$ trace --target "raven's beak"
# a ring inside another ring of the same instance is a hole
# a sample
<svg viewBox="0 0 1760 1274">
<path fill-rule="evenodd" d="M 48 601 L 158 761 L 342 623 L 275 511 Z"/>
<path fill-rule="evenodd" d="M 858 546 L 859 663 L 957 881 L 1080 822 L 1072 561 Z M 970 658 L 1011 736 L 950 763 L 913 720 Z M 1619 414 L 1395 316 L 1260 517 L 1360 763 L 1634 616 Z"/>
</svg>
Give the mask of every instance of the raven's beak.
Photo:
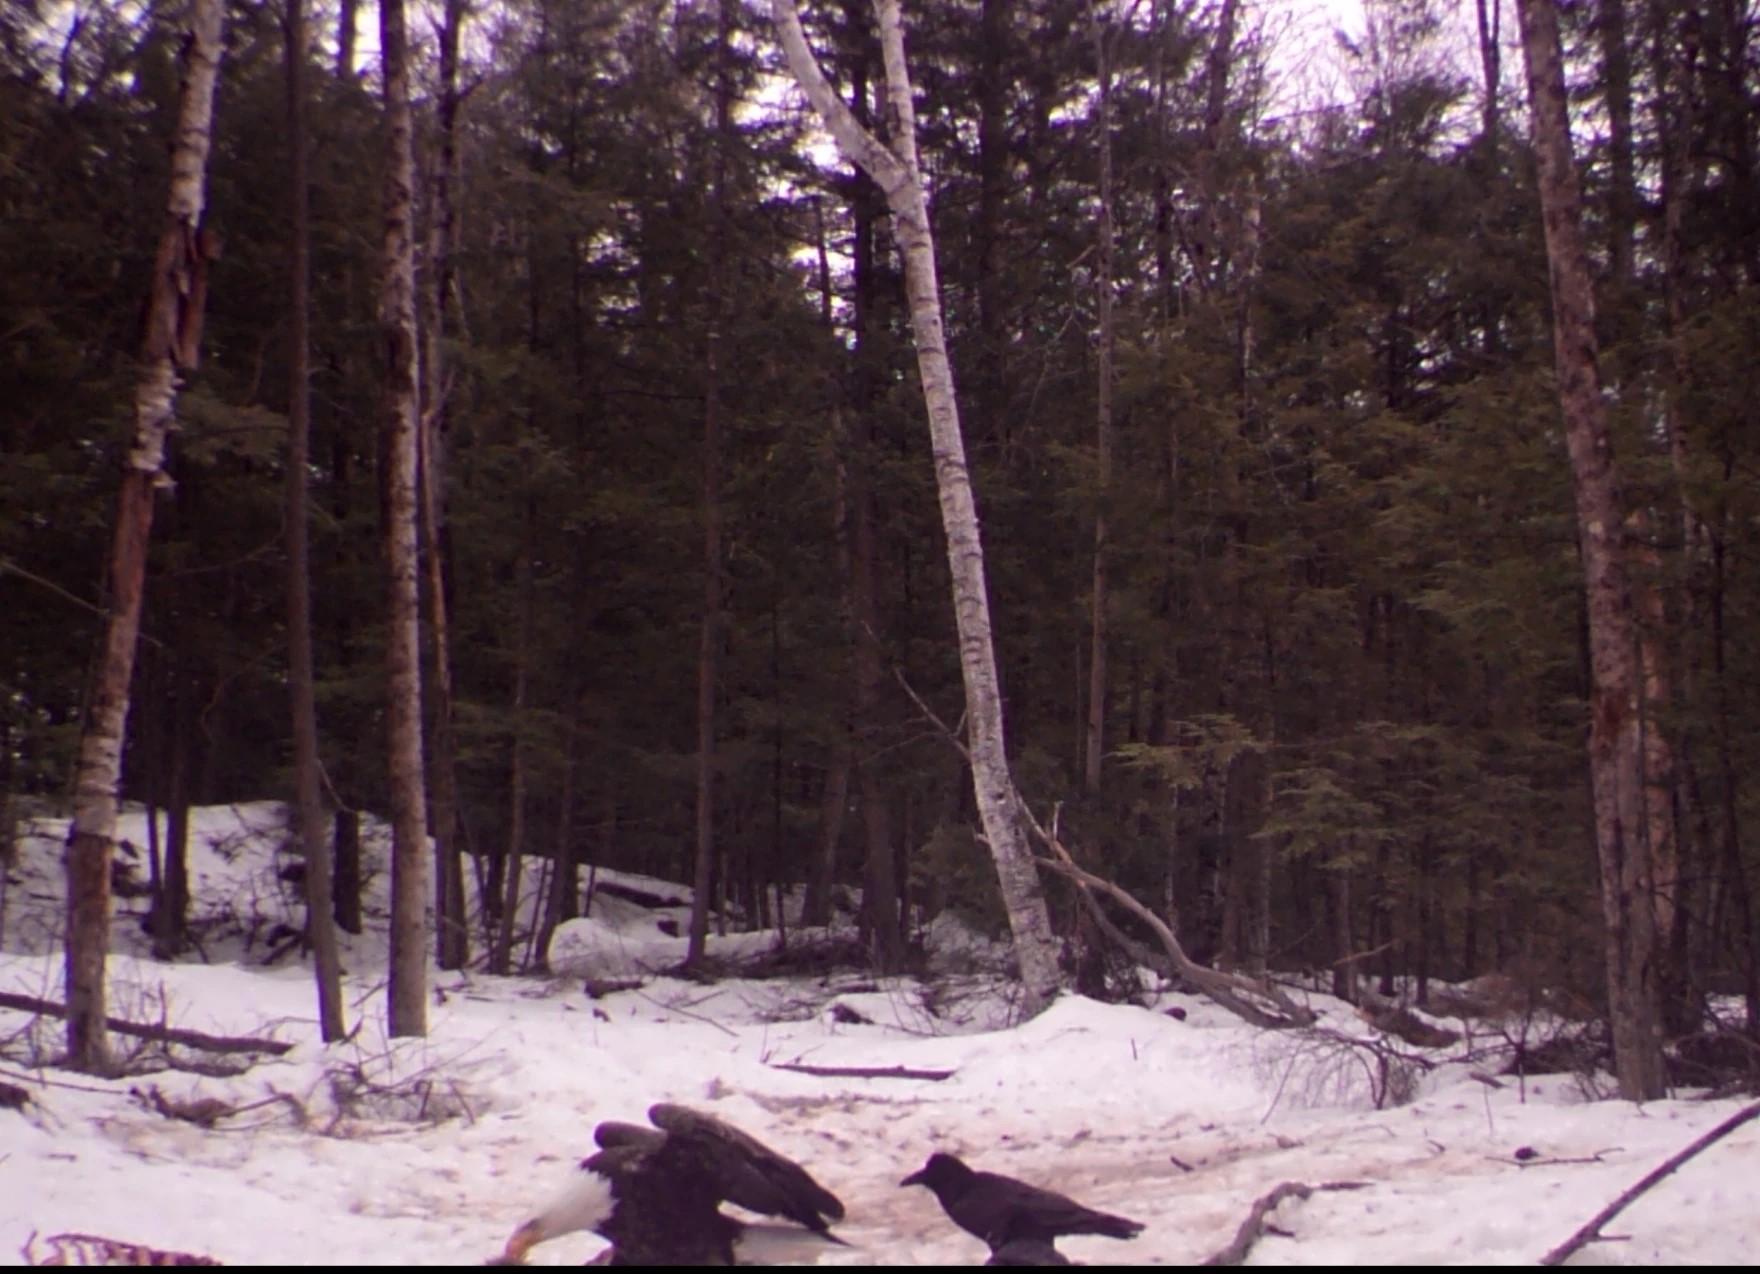
<svg viewBox="0 0 1760 1274">
<path fill-rule="evenodd" d="M 908 1176 L 899 1183 L 901 1187 L 906 1187 L 914 1185 L 925 1185 L 924 1172 L 920 1170 Z"/>
</svg>

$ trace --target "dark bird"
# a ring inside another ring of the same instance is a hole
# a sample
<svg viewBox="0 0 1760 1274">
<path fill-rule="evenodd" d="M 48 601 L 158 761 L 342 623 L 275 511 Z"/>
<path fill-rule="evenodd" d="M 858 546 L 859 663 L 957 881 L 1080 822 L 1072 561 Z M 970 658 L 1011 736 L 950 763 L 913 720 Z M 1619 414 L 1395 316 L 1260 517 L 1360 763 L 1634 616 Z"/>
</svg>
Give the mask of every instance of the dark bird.
<svg viewBox="0 0 1760 1274">
<path fill-rule="evenodd" d="M 1090 1233 L 1121 1239 L 1135 1238 L 1144 1228 L 1140 1222 L 1091 1209 L 1062 1195 L 997 1173 L 975 1171 L 951 1154 L 934 1153 L 921 1170 L 903 1179 L 901 1186 L 924 1185 L 933 1192 L 952 1221 L 990 1246 L 992 1264 L 1068 1264 L 1055 1247 L 1057 1237 Z"/>
<path fill-rule="evenodd" d="M 574 1180 L 516 1230 L 507 1243 L 501 1262 L 518 1264 L 535 1245 L 567 1233 L 590 1229 L 612 1242 L 612 1265 L 723 1265 L 784 1262 L 787 1256 L 806 1257 L 797 1240 L 841 1244 L 828 1227 L 845 1216 L 842 1203 L 801 1167 L 740 1130 L 712 1116 L 677 1105 L 658 1104 L 647 1112 L 653 1128 L 618 1122 L 600 1123 L 594 1133 L 600 1151 L 582 1162 Z M 793 1220 L 811 1234 L 749 1225 L 721 1212 L 724 1201 L 760 1214 Z"/>
</svg>

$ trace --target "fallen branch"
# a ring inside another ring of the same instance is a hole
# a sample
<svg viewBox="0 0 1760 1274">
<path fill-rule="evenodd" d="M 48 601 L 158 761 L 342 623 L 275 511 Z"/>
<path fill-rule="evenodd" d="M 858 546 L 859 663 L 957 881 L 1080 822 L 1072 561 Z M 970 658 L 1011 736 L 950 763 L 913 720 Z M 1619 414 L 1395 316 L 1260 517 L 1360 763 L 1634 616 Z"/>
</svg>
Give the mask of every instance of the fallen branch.
<svg viewBox="0 0 1760 1274">
<path fill-rule="evenodd" d="M 820 1066 L 802 1063 L 770 1063 L 771 1068 L 795 1072 L 819 1077 L 842 1078 L 897 1079 L 933 1081 L 943 1081 L 956 1074 L 957 1070 L 935 1070 L 911 1068 L 903 1066 L 879 1067 L 841 1066 Z"/>
<path fill-rule="evenodd" d="M 1022 800 L 1016 804 L 1035 836 L 1050 850 L 1052 858 L 1035 858 L 1036 863 L 1074 881 L 1100 927 L 1134 956 L 1152 967 L 1181 976 L 1226 1009 L 1254 1025 L 1270 1028 L 1312 1025 L 1317 1019 L 1313 1011 L 1293 1002 L 1272 983 L 1209 968 L 1190 959 L 1173 932 L 1161 918 L 1121 886 L 1078 867 L 1053 830 L 1046 830 Z M 1127 938 L 1105 915 L 1094 892 L 1107 895 L 1149 927 L 1161 943 L 1165 956 Z"/>
<path fill-rule="evenodd" d="M 1267 1216 L 1288 1198 L 1307 1200 L 1315 1190 L 1330 1191 L 1366 1189 L 1366 1182 L 1333 1182 L 1312 1186 L 1299 1182 L 1283 1182 L 1254 1203 L 1231 1243 L 1202 1262 L 1203 1266 L 1235 1266 L 1243 1263 L 1252 1247 L 1267 1228 Z"/>
<path fill-rule="evenodd" d="M 1760 1116 L 1760 1103 L 1754 1103 L 1742 1109 L 1671 1157 L 1623 1193 L 1563 1243 L 1543 1256 L 1539 1263 L 1544 1266 L 1559 1265 L 1589 1243 L 1599 1238 L 1599 1230 L 1644 1193 L 1692 1158 L 1744 1124 Z"/>
<path fill-rule="evenodd" d="M 260 1052 L 281 1056 L 295 1048 L 294 1043 L 250 1037 L 216 1036 L 182 1028 L 136 1023 L 109 1016 L 106 1021 L 109 1031 L 157 1042 L 223 1053 Z M 55 1002 L 7 992 L 0 992 L 0 1007 L 59 1018 L 66 1017 L 66 1007 Z"/>
<path fill-rule="evenodd" d="M 641 978 L 591 978 L 584 980 L 583 991 L 591 1000 L 597 1000 L 612 994 L 639 989 L 645 985 L 645 980 Z"/>
</svg>

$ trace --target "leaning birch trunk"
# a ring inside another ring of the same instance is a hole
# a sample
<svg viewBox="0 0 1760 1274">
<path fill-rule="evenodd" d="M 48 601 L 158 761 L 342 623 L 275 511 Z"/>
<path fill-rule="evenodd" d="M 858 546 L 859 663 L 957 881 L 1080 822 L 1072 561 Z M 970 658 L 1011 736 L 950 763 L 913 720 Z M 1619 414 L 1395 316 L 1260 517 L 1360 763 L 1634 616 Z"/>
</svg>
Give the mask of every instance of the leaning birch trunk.
<svg viewBox="0 0 1760 1274">
<path fill-rule="evenodd" d="M 1056 949 L 1042 890 L 1018 814 L 1016 793 L 1006 757 L 1002 710 L 985 582 L 983 553 L 943 328 L 933 240 L 916 148 L 914 114 L 898 0 L 875 0 L 889 96 L 896 120 L 896 151 L 866 131 L 824 77 L 806 41 L 793 0 L 771 0 L 774 20 L 793 74 L 846 157 L 867 172 L 886 195 L 905 262 L 906 287 L 926 406 L 951 579 L 967 705 L 969 754 L 978 809 L 996 866 L 1024 988 L 1024 1009 L 1030 1016 L 1047 1005 L 1059 986 Z"/>
<path fill-rule="evenodd" d="M 1592 279 L 1581 222 L 1579 187 L 1572 156 L 1557 15 L 1553 0 L 1520 0 L 1519 10 L 1531 103 L 1542 212 L 1550 271 L 1558 391 L 1574 481 L 1578 528 L 1586 587 L 1591 670 L 1589 760 L 1604 919 L 1609 1007 L 1620 1096 L 1632 1101 L 1661 1098 L 1665 1090 L 1654 876 L 1646 834 L 1642 678 L 1632 592 L 1623 555 L 1624 516 L 1600 382 Z"/>
<path fill-rule="evenodd" d="M 426 920 L 428 852 L 422 743 L 417 526 L 417 460 L 419 429 L 413 233 L 413 147 L 403 0 L 381 0 L 381 46 L 383 51 L 387 153 L 384 266 L 380 315 L 387 363 L 385 529 L 388 592 L 387 681 L 388 763 L 393 836 L 388 1024 L 391 1035 L 426 1035 Z"/>
<path fill-rule="evenodd" d="M 172 151 L 168 213 L 154 265 L 135 401 L 135 422 L 120 491 L 110 567 L 110 604 L 92 703 L 81 738 L 68 849 L 67 933 L 65 963 L 69 1065 L 95 1073 L 110 1070 L 105 975 L 110 922 L 110 871 L 124 735 L 144 592 L 146 563 L 156 492 L 170 483 L 163 470 L 167 437 L 173 421 L 179 374 L 197 363 L 211 242 L 201 228 L 214 98 L 222 52 L 222 0 L 195 0 L 177 126 Z"/>
</svg>

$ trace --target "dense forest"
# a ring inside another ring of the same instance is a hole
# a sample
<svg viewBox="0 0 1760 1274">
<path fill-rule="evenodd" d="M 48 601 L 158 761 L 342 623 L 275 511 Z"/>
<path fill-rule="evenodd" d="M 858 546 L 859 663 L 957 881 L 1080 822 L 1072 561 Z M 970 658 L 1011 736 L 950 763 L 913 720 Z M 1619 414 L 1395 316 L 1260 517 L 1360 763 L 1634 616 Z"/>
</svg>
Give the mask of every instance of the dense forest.
<svg viewBox="0 0 1760 1274">
<path fill-rule="evenodd" d="M 980 520 L 1011 771 L 1024 802 L 1080 863 L 1149 903 L 1198 962 L 1238 970 L 1327 970 L 1338 994 L 1501 972 L 1604 1003 L 1611 959 L 1590 736 L 1601 726 L 1592 539 L 1615 541 L 1641 722 L 1643 905 L 1659 929 L 1651 958 L 1668 1032 L 1696 1030 L 1709 995 L 1741 995 L 1760 1030 L 1756 873 L 1760 573 L 1760 41 L 1746 0 L 1527 0 L 1558 19 L 1593 300 L 1591 346 L 1622 523 L 1583 522 L 1554 297 L 1561 276 L 1515 11 L 1498 0 L 1369 0 L 1359 34 L 1335 40 L 1341 91 L 1304 100 L 1284 73 L 1278 7 L 1225 0 L 917 0 L 904 6 L 921 177 L 932 213 L 946 336 Z M 175 420 L 154 492 L 119 795 L 171 811 L 159 903 L 163 954 L 181 951 L 177 818 L 193 805 L 295 794 L 297 642 L 308 624 L 324 828 L 334 831 L 337 922 L 349 927 L 361 812 L 397 817 L 396 658 L 419 582 L 422 739 L 413 826 L 440 844 L 441 963 L 508 960 L 521 861 L 548 860 L 549 925 L 573 915 L 588 864 L 690 880 L 733 923 L 771 924 L 783 890 L 804 884 L 810 924 L 856 896 L 872 960 L 905 967 L 916 921 L 949 906 L 999 928 L 1007 922 L 959 735 L 967 704 L 904 268 L 886 195 L 825 139 L 758 0 L 411 0 L 397 77 L 374 4 L 227 4 L 199 243 L 198 359 L 180 360 Z M 72 798 L 116 599 L 117 482 L 130 452 L 195 4 L 17 0 L 0 10 L 0 793 L 13 809 Z M 817 62 L 854 118 L 884 141 L 896 128 L 874 14 L 865 0 L 815 0 L 800 9 Z M 393 80 L 408 89 L 405 225 L 416 338 L 387 338 L 387 242 L 398 179 Z M 1051 917 L 1073 952 L 1096 940 L 1070 888 L 1047 877 Z M 387 584 L 386 542 L 419 522 L 420 572 Z M 449 921 L 461 857 L 486 913 Z M 1075 954 L 1069 978 L 1100 990 L 1106 966 Z M 290 623 L 290 570 L 309 584 L 309 613 Z M 295 245 L 309 254 L 309 296 L 289 283 Z"/>
</svg>

